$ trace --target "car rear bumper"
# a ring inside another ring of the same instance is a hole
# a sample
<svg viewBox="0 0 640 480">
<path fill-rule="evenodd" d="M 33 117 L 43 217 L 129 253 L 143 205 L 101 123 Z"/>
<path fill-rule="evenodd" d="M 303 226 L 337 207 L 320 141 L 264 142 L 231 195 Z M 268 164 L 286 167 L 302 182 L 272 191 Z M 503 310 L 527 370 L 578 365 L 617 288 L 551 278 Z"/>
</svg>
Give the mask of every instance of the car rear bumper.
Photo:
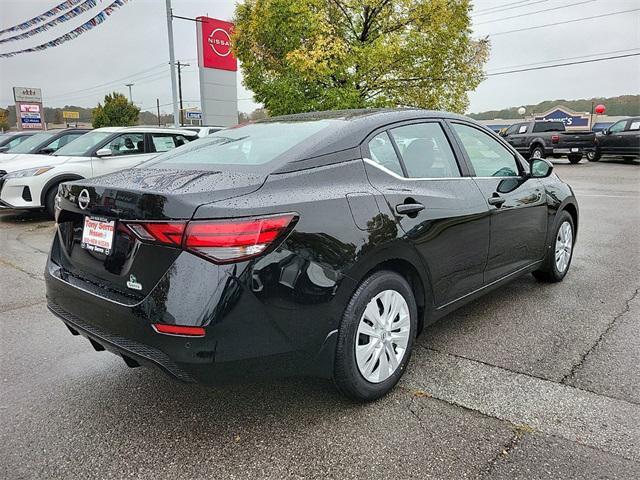
<svg viewBox="0 0 640 480">
<path fill-rule="evenodd" d="M 272 377 L 303 375 L 331 377 L 337 330 L 328 319 L 336 317 L 328 313 L 333 304 L 331 296 L 322 304 L 293 306 L 285 299 L 276 299 L 277 306 L 268 298 L 263 300 L 251 289 L 251 283 L 259 273 L 249 271 L 244 274 L 233 275 L 221 270 L 218 285 L 207 284 L 201 271 L 193 271 L 194 258 L 187 253 L 177 259 L 171 269 L 176 276 L 171 280 L 159 282 L 155 289 L 140 302 L 105 297 L 104 288 L 67 275 L 50 257 L 45 272 L 48 307 L 70 330 L 88 338 L 97 350 L 107 350 L 121 356 L 129 366 L 152 365 L 182 381 L 212 384 Z M 152 323 L 172 323 L 177 325 L 202 326 L 206 332 L 205 337 L 183 337 L 160 334 L 153 329 Z M 261 279 L 260 289 L 269 289 L 273 271 Z M 203 268 L 219 269 L 223 267 L 198 259 Z M 177 282 L 176 278 L 193 280 L 189 282 Z M 188 299 L 198 298 L 197 305 Z M 242 279 L 248 279 L 248 285 L 243 284 Z"/>
<path fill-rule="evenodd" d="M 567 155 L 568 154 L 583 154 L 589 151 L 594 149 L 592 148 L 580 146 L 578 147 L 555 148 L 553 148 L 553 154 Z"/>
</svg>

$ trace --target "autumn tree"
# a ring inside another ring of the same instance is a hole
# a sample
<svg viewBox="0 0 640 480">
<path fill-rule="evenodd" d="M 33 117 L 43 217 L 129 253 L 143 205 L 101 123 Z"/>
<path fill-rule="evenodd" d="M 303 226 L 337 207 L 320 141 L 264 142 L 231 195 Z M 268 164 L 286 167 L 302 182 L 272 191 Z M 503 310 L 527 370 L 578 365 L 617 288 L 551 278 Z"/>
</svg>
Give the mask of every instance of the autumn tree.
<svg viewBox="0 0 640 480">
<path fill-rule="evenodd" d="M 136 125 L 141 110 L 131 102 L 122 94 L 114 91 L 112 94 L 107 94 L 104 98 L 104 105 L 99 103 L 97 107 L 92 110 L 92 123 L 94 128 L 110 126 L 127 126 Z"/>
<path fill-rule="evenodd" d="M 470 0 L 248 0 L 236 6 L 233 45 L 235 54 L 239 58 L 246 86 L 254 92 L 255 100 L 262 103 L 272 115 L 318 110 L 348 108 L 409 106 L 463 112 L 468 105 L 468 92 L 476 88 L 483 78 L 483 66 L 487 59 L 489 47 L 487 40 L 475 40 L 470 36 Z"/>
</svg>

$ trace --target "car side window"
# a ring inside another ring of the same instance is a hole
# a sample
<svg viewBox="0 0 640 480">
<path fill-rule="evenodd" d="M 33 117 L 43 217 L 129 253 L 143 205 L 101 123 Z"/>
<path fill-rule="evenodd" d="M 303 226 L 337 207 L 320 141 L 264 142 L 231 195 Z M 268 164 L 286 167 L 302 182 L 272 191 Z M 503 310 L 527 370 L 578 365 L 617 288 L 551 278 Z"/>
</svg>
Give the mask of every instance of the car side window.
<svg viewBox="0 0 640 480">
<path fill-rule="evenodd" d="M 623 131 L 626 125 L 626 120 L 623 120 L 616 123 L 610 127 L 609 132 L 612 133 L 618 133 Z"/>
<path fill-rule="evenodd" d="M 460 177 L 460 172 L 455 157 L 444 132 L 440 124 L 435 122 L 426 122 L 413 124 L 395 128 L 390 131 L 400 151 L 408 176 L 412 178 L 441 178 Z"/>
<path fill-rule="evenodd" d="M 57 139 L 45 147 L 51 149 L 56 150 L 69 143 L 82 135 L 80 132 L 76 134 L 71 134 L 62 136 Z"/>
<path fill-rule="evenodd" d="M 126 133 L 115 138 L 104 147 L 111 150 L 113 156 L 130 155 L 140 154 L 144 153 L 144 134 L 140 133 Z"/>
<path fill-rule="evenodd" d="M 504 133 L 505 137 L 506 136 L 516 133 L 518 125 L 516 124 L 514 124 L 507 128 L 507 129 Z"/>
<path fill-rule="evenodd" d="M 529 124 L 520 124 L 518 130 L 518 134 L 522 134 L 526 133 L 528 125 Z"/>
<path fill-rule="evenodd" d="M 479 129 L 466 125 L 457 123 L 453 123 L 452 125 L 460 140 L 474 169 L 476 177 L 519 176 L 519 171 L 515 157 L 510 150 L 505 147 L 495 139 Z"/>
<path fill-rule="evenodd" d="M 634 120 L 633 122 L 632 120 L 628 128 L 629 131 L 636 131 L 640 130 L 640 120 Z"/>
<path fill-rule="evenodd" d="M 389 170 L 400 176 L 404 176 L 401 165 L 387 132 L 381 132 L 370 140 L 368 145 L 372 160 Z"/>
<path fill-rule="evenodd" d="M 150 133 L 151 143 L 154 151 L 159 153 L 164 152 L 171 150 L 176 146 L 174 136 L 175 135 L 163 133 Z"/>
</svg>

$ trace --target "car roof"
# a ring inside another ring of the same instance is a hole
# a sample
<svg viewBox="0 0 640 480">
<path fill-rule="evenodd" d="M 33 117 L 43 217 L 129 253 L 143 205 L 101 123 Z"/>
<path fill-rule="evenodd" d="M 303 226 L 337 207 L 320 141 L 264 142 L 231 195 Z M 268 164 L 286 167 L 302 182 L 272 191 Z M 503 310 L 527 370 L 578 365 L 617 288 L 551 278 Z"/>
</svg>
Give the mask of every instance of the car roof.
<svg viewBox="0 0 640 480">
<path fill-rule="evenodd" d="M 139 126 L 132 126 L 128 127 L 103 127 L 92 130 L 98 132 L 121 133 L 131 132 L 144 133 L 151 133 L 155 132 L 166 133 L 184 133 L 189 135 L 193 135 L 193 131 L 178 128 L 170 127 Z"/>
</svg>

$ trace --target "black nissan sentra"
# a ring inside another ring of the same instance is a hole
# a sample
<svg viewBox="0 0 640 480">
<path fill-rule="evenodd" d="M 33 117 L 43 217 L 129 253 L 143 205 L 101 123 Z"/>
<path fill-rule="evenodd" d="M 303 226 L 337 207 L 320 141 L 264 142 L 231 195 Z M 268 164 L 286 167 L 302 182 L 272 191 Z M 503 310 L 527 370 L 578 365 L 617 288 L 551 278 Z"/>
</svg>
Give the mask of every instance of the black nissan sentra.
<svg viewBox="0 0 640 480">
<path fill-rule="evenodd" d="M 578 224 L 578 207 L 571 188 L 552 173 L 552 165 L 542 158 L 526 163 L 510 145 L 475 121 L 454 114 L 417 110 L 356 110 L 283 116 L 224 130 L 156 158 L 135 169 L 61 185 L 57 201 L 57 231 L 46 270 L 48 307 L 75 334 L 86 336 L 96 350 L 109 350 L 121 356 L 129 366 L 154 365 L 182 381 L 211 383 L 241 378 L 262 378 L 272 375 L 311 375 L 332 378 L 343 394 L 366 401 L 385 395 L 398 381 L 408 364 L 415 338 L 428 324 L 481 295 L 528 272 L 544 282 L 560 282 L 569 270 Z"/>
</svg>

